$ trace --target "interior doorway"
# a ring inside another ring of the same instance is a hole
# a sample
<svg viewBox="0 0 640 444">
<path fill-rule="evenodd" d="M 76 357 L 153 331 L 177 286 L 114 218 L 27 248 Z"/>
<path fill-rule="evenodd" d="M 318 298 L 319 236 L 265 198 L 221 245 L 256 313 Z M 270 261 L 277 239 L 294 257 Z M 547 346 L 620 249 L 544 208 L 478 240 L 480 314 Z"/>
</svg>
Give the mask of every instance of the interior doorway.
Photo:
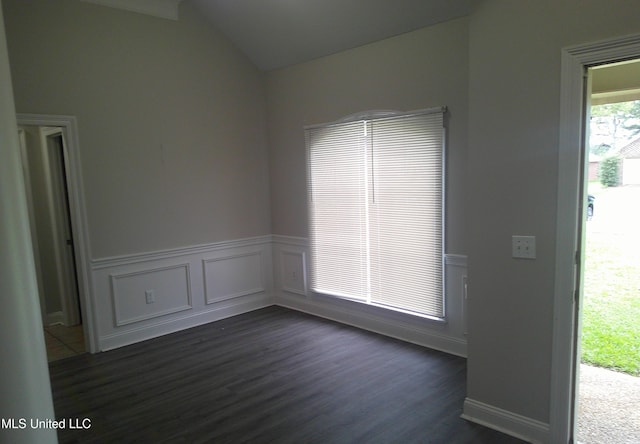
<svg viewBox="0 0 640 444">
<path fill-rule="evenodd" d="M 586 220 L 582 245 L 584 260 L 579 317 L 580 329 L 576 441 L 585 444 L 640 442 L 640 352 L 638 341 L 640 329 L 640 232 L 637 228 L 640 215 L 640 177 L 636 177 L 635 158 L 640 158 L 640 60 L 627 60 L 589 67 L 585 106 L 585 161 L 583 194 L 586 198 Z"/>
<path fill-rule="evenodd" d="M 58 162 L 59 170 L 55 174 L 59 174 L 58 186 L 62 188 L 62 193 L 66 195 L 63 204 L 58 203 L 56 211 L 62 212 L 68 222 L 57 224 L 61 229 L 58 238 L 58 245 L 74 268 L 68 268 L 66 280 L 71 281 L 72 290 L 67 296 L 64 308 L 69 312 L 55 315 L 56 309 L 41 303 L 43 326 L 53 323 L 52 332 L 46 332 L 45 337 L 50 344 L 64 350 L 62 358 L 70 353 L 68 344 L 73 342 L 76 350 L 82 345 L 82 349 L 92 353 L 98 352 L 99 348 L 92 292 L 90 254 L 88 228 L 82 179 L 77 119 L 73 116 L 27 114 L 17 114 L 25 179 L 26 195 L 31 196 L 32 192 L 30 188 L 33 181 L 27 170 L 28 155 L 26 151 L 28 130 L 40 139 L 40 151 L 45 144 L 52 158 L 50 164 Z M 31 233 L 37 231 L 37 224 L 33 202 L 28 202 Z M 38 269 L 42 267 L 39 254 L 35 254 L 39 289 L 44 283 Z M 32 236 L 36 241 L 33 248 L 39 249 L 36 236 Z M 58 305 L 63 313 L 63 299 Z M 47 197 L 50 201 L 55 202 L 54 197 Z M 44 293 L 39 292 L 42 301 Z M 64 324 L 75 325 L 70 328 Z M 62 230 L 63 226 L 67 231 Z M 48 315 L 53 314 L 53 318 Z"/>
<path fill-rule="evenodd" d="M 76 267 L 73 249 L 73 235 L 70 218 L 68 192 L 64 160 L 64 136 L 61 127 L 23 125 L 19 127 L 21 151 L 32 239 L 43 322 L 44 326 L 60 324 L 70 327 L 81 323 Z"/>
<path fill-rule="evenodd" d="M 58 126 L 20 125 L 18 129 L 25 186 L 42 319 L 44 328 L 48 360 L 52 361 L 86 352 L 80 307 L 80 299 L 76 261 L 74 249 L 74 232 L 71 220 L 69 188 L 65 158 L 66 146 L 64 128 Z"/>
</svg>

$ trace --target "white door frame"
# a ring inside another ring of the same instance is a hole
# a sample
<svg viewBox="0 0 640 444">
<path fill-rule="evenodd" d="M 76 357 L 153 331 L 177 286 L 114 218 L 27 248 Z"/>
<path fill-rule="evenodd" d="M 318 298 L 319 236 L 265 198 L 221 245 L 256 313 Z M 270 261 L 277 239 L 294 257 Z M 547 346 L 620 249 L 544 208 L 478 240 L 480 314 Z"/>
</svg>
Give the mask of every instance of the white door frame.
<svg viewBox="0 0 640 444">
<path fill-rule="evenodd" d="M 31 236 L 32 240 L 32 246 L 34 253 L 34 260 L 36 271 L 36 276 L 38 287 L 38 292 L 42 322 L 46 325 L 47 321 L 46 304 L 44 296 L 40 258 L 40 250 L 38 240 L 35 218 L 34 206 L 32 196 L 30 172 L 26 140 L 26 133 L 24 127 L 18 126 L 21 158 L 25 185 L 26 197 Z"/>
<path fill-rule="evenodd" d="M 578 250 L 582 246 L 581 229 L 583 204 L 579 203 L 583 193 L 584 145 L 585 128 L 584 127 L 586 68 L 601 64 L 611 63 L 627 59 L 640 58 L 640 34 L 562 49 L 561 83 L 558 192 L 556 230 L 556 259 L 550 405 L 550 443 L 567 443 L 575 439 L 574 433 L 578 360 L 578 317 L 576 312 L 575 295 L 581 278 L 580 269 L 584 254 Z"/>
<path fill-rule="evenodd" d="M 93 295 L 91 273 L 91 256 L 81 168 L 78 131 L 76 117 L 70 116 L 25 114 L 16 114 L 18 125 L 62 127 L 65 144 L 63 150 L 68 191 L 70 214 L 74 243 L 73 247 L 76 261 L 79 297 L 84 327 L 85 341 L 88 351 L 94 353 L 99 351 L 97 338 L 95 311 L 96 304 Z"/>
</svg>

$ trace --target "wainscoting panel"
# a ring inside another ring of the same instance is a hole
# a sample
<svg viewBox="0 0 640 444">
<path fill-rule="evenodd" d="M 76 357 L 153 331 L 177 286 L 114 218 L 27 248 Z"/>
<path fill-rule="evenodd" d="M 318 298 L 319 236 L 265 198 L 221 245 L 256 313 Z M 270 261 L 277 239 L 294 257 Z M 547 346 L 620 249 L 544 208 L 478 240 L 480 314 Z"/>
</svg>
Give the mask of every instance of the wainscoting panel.
<svg viewBox="0 0 640 444">
<path fill-rule="evenodd" d="M 299 251 L 289 248 L 283 247 L 279 249 L 280 255 L 280 276 L 279 276 L 283 291 L 304 296 L 307 294 L 307 278 L 306 251 Z"/>
<path fill-rule="evenodd" d="M 108 350 L 250 311 L 273 304 L 273 276 L 271 235 L 251 238 L 170 250 L 157 251 L 92 261 L 93 292 L 96 303 L 95 320 L 98 330 L 99 350 Z"/>
<path fill-rule="evenodd" d="M 275 288 L 274 292 L 276 304 L 341 322 L 368 330 L 460 356 L 466 357 L 467 350 L 465 310 L 466 302 L 466 256 L 458 255 L 447 255 L 445 259 L 445 274 L 446 321 L 442 322 L 343 299 L 313 293 L 308 289 L 307 277 L 309 272 L 308 255 L 308 241 L 304 238 L 274 235 L 273 240 Z"/>
<path fill-rule="evenodd" d="M 263 282 L 263 271 L 264 267 L 261 250 L 250 253 L 207 259 L 203 260 L 203 265 L 205 292 L 206 304 L 210 304 L 266 291 Z"/>
<path fill-rule="evenodd" d="M 111 283 L 115 322 L 116 326 L 120 326 L 177 312 L 192 309 L 190 283 L 190 263 L 185 263 L 174 266 L 158 268 L 135 272 L 111 275 Z"/>
</svg>

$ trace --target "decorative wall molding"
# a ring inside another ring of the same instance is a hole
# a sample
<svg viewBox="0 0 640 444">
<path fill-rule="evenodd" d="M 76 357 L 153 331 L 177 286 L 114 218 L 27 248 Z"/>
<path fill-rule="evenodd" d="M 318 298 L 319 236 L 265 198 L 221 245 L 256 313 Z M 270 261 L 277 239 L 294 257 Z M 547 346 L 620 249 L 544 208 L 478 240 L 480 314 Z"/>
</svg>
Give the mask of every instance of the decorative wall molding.
<svg viewBox="0 0 640 444">
<path fill-rule="evenodd" d="M 192 309 L 192 303 L 190 279 L 190 263 L 185 263 L 166 267 L 152 268 L 134 272 L 115 274 L 110 275 L 115 326 L 121 326 L 178 312 Z M 146 292 L 151 292 L 154 300 L 150 303 L 146 301 Z"/>
<path fill-rule="evenodd" d="M 273 304 L 273 273 L 271 239 L 270 235 L 227 241 L 190 247 L 135 254 L 94 260 L 91 271 L 98 316 L 98 350 L 107 350 L 260 308 Z M 147 302 L 147 291 L 154 301 Z"/>
<path fill-rule="evenodd" d="M 288 292 L 303 296 L 307 295 L 308 282 L 307 281 L 307 264 L 305 251 L 298 251 L 284 247 L 280 249 L 280 282 L 282 282 L 282 290 Z"/>
<path fill-rule="evenodd" d="M 117 9 L 120 9 L 172 20 L 178 20 L 178 8 L 182 0 L 81 0 L 83 1 Z"/>
<path fill-rule="evenodd" d="M 114 349 L 164 335 L 184 330 L 240 314 L 274 305 L 271 301 L 259 295 L 250 295 L 249 297 L 240 299 L 238 303 L 231 305 L 209 306 L 207 310 L 194 310 L 182 312 L 179 317 L 160 318 L 150 325 L 142 325 L 132 324 L 128 330 L 115 330 L 100 337 L 100 350 L 105 351 Z"/>
<path fill-rule="evenodd" d="M 295 247 L 300 247 L 309 248 L 309 242 L 307 238 L 291 236 L 277 235 L 272 235 L 272 240 L 275 244 L 292 246 Z"/>
<path fill-rule="evenodd" d="M 264 285 L 262 273 L 263 266 L 262 251 L 243 253 L 207 259 L 202 260 L 205 294 L 205 303 L 210 304 L 266 291 Z"/>
<path fill-rule="evenodd" d="M 467 256 L 463 255 L 453 254 L 446 254 L 445 257 L 445 265 L 455 266 L 459 267 L 463 267 L 466 268 L 467 266 Z"/>
<path fill-rule="evenodd" d="M 157 331 L 169 334 L 175 328 L 188 328 L 191 322 L 212 321 L 227 313 L 238 314 L 248 307 L 256 308 L 274 304 L 306 312 L 400 339 L 460 356 L 466 356 L 466 329 L 464 315 L 464 280 L 466 276 L 466 255 L 446 255 L 447 322 L 431 320 L 382 308 L 315 294 L 308 290 L 308 242 L 306 238 L 275 235 L 242 239 L 92 260 L 92 274 L 100 313 L 113 313 L 112 318 L 101 317 L 99 324 L 99 341 L 101 350 L 135 342 L 134 338 L 149 338 Z M 145 304 L 145 291 L 170 285 L 163 280 L 176 270 L 182 270 L 183 276 L 170 279 L 182 282 L 171 299 L 163 305 Z M 136 294 L 134 300 L 129 299 L 127 292 Z M 123 290 L 125 282 L 132 288 Z"/>
<path fill-rule="evenodd" d="M 502 432 L 534 444 L 541 443 L 548 443 L 550 435 L 550 428 L 548 424 L 492 406 L 466 397 L 464 404 L 462 418 Z"/>
</svg>

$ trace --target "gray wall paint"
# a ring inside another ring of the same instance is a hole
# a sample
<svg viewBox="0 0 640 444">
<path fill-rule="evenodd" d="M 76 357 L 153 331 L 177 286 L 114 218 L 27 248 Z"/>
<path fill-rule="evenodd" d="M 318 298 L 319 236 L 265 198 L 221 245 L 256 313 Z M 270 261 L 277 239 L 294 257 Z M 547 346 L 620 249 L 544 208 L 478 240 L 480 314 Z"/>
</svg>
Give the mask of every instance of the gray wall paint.
<svg viewBox="0 0 640 444">
<path fill-rule="evenodd" d="M 450 115 L 448 150 L 447 253 L 465 253 L 464 206 L 466 188 L 468 51 L 467 19 L 458 19 L 296 66 L 270 72 L 267 79 L 270 161 L 272 192 L 272 225 L 274 234 L 307 237 L 306 204 L 306 184 L 304 126 L 331 121 L 361 111 L 380 109 L 410 110 L 445 105 L 449 107 Z"/>
<path fill-rule="evenodd" d="M 557 184 L 558 162 L 560 72 L 561 48 L 568 46 L 639 32 L 640 3 L 621 0 L 611 1 L 577 0 L 565 1 L 547 0 L 525 1 L 496 0 L 484 2 L 470 20 L 469 169 L 468 232 L 469 278 L 468 396 L 479 401 L 544 422 L 549 422 L 550 382 L 555 260 Z M 511 234 L 529 234 L 537 236 L 537 261 L 525 261 L 511 259 Z"/>
<path fill-rule="evenodd" d="M 24 181 L 22 171 L 17 126 L 3 16 L 0 9 L 0 215 L 0 302 L 2 306 L 0 313 L 0 385 L 0 419 L 21 418 L 55 419 L 38 297 L 38 286 L 36 278 Z M 0 427 L 0 441 L 21 444 L 39 443 L 46 444 L 58 442 L 55 428 L 15 429 Z"/>
<path fill-rule="evenodd" d="M 17 112 L 25 113 L 75 115 L 78 122 L 92 256 L 98 258 L 268 234 L 270 230 L 265 114 L 264 75 L 218 33 L 208 28 L 186 1 L 181 7 L 179 21 L 165 20 L 73 0 L 6 0 L 4 7 Z"/>
</svg>

